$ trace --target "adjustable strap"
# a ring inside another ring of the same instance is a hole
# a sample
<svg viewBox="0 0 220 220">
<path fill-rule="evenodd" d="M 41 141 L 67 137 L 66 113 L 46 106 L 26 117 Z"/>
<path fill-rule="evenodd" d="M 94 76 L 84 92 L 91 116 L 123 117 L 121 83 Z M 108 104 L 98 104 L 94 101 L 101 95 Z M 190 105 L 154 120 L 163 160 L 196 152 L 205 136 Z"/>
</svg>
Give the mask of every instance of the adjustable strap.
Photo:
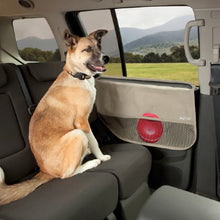
<svg viewBox="0 0 220 220">
<path fill-rule="evenodd" d="M 84 73 L 78 72 L 74 75 L 72 75 L 74 78 L 78 78 L 80 80 L 90 79 L 92 77 Z"/>
<path fill-rule="evenodd" d="M 34 104 L 31 98 L 27 87 L 23 77 L 20 70 L 16 65 L 12 64 L 11 64 L 15 70 L 20 84 L 22 90 L 25 97 L 26 101 L 28 105 L 28 111 L 30 115 L 32 115 L 36 107 L 36 104 Z"/>
<path fill-rule="evenodd" d="M 66 71 L 68 74 L 75 78 L 78 78 L 80 80 L 90 79 L 92 77 L 86 74 L 81 72 L 77 72 L 73 74 L 73 73 L 74 72 Z"/>
<path fill-rule="evenodd" d="M 29 94 L 29 92 L 26 86 L 25 82 L 21 73 L 18 67 L 14 64 L 10 64 L 15 70 L 20 83 L 20 85 L 22 89 L 24 95 L 27 103 L 28 105 L 28 111 L 30 115 L 32 115 L 36 107 L 36 104 L 33 103 L 31 98 Z M 18 59 L 6 50 L 0 46 L 0 50 L 4 52 L 18 62 L 22 64 L 25 64 L 20 60 Z"/>
</svg>

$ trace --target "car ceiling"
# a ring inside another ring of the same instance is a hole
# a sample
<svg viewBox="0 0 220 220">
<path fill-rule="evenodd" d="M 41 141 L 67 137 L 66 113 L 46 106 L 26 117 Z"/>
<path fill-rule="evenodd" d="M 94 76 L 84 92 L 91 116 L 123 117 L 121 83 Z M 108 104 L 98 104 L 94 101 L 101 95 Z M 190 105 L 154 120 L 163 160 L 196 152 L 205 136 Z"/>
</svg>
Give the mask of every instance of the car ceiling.
<svg viewBox="0 0 220 220">
<path fill-rule="evenodd" d="M 34 8 L 25 8 L 20 5 L 18 0 L 1 0 L 0 5 L 0 16 L 32 16 L 43 15 L 47 13 L 64 13 L 68 11 L 89 10 L 96 9 L 109 8 L 132 7 L 138 6 L 167 5 L 187 5 L 193 8 L 193 9 L 220 8 L 219 0 L 177 0 L 118 0 L 61 0 L 63 1 L 57 0 L 32 0 L 33 4 L 34 4 Z"/>
</svg>

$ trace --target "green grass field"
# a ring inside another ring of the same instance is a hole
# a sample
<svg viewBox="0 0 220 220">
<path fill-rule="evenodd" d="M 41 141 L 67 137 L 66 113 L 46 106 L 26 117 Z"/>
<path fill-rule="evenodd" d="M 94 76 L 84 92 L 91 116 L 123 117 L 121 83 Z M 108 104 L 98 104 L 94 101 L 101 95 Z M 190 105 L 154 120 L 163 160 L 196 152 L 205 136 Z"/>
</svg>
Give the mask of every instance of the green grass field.
<svg viewBox="0 0 220 220">
<path fill-rule="evenodd" d="M 163 79 L 179 81 L 183 81 L 192 83 L 199 86 L 197 72 L 197 67 L 192 65 L 188 63 L 127 63 L 126 65 L 127 69 L 127 73 L 128 77 L 146 78 L 155 79 Z M 111 63 L 107 65 L 106 64 L 107 70 L 105 74 L 105 75 L 118 76 L 122 76 L 121 65 L 120 63 Z"/>
</svg>

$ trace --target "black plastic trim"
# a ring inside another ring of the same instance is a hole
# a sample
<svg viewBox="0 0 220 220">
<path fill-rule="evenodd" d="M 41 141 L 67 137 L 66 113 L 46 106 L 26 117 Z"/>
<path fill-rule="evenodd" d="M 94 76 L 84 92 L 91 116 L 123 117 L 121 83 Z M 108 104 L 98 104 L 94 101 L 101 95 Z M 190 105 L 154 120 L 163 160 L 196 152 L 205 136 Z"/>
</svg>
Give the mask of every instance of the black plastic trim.
<svg viewBox="0 0 220 220">
<path fill-rule="evenodd" d="M 85 35 L 83 28 L 81 24 L 78 16 L 79 12 L 67 12 L 65 15 L 65 19 L 68 26 L 71 32 L 72 33 L 80 37 L 84 37 Z"/>
<path fill-rule="evenodd" d="M 127 76 L 126 64 L 124 55 L 124 51 L 122 39 L 120 31 L 120 28 L 118 23 L 117 16 L 115 10 L 116 9 L 110 9 L 115 29 L 117 39 L 118 43 L 119 50 L 121 61 L 122 72 L 123 76 Z"/>
</svg>

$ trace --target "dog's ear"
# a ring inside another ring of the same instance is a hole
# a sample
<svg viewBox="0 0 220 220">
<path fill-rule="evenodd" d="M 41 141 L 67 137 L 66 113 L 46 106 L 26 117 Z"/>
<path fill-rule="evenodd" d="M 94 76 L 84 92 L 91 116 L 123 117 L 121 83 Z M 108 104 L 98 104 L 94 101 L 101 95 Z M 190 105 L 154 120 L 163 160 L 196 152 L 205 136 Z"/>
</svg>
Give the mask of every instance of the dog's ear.
<svg viewBox="0 0 220 220">
<path fill-rule="evenodd" d="M 101 29 L 96 31 L 95 31 L 90 34 L 89 33 L 89 37 L 91 37 L 98 41 L 99 42 L 101 42 L 102 37 L 108 33 L 108 31 L 103 29 Z"/>
<path fill-rule="evenodd" d="M 64 32 L 63 36 L 65 44 L 67 45 L 65 46 L 70 46 L 71 48 L 75 46 L 76 46 L 77 42 L 78 44 L 79 37 L 75 35 L 70 34 L 68 30 L 66 29 Z"/>
</svg>

